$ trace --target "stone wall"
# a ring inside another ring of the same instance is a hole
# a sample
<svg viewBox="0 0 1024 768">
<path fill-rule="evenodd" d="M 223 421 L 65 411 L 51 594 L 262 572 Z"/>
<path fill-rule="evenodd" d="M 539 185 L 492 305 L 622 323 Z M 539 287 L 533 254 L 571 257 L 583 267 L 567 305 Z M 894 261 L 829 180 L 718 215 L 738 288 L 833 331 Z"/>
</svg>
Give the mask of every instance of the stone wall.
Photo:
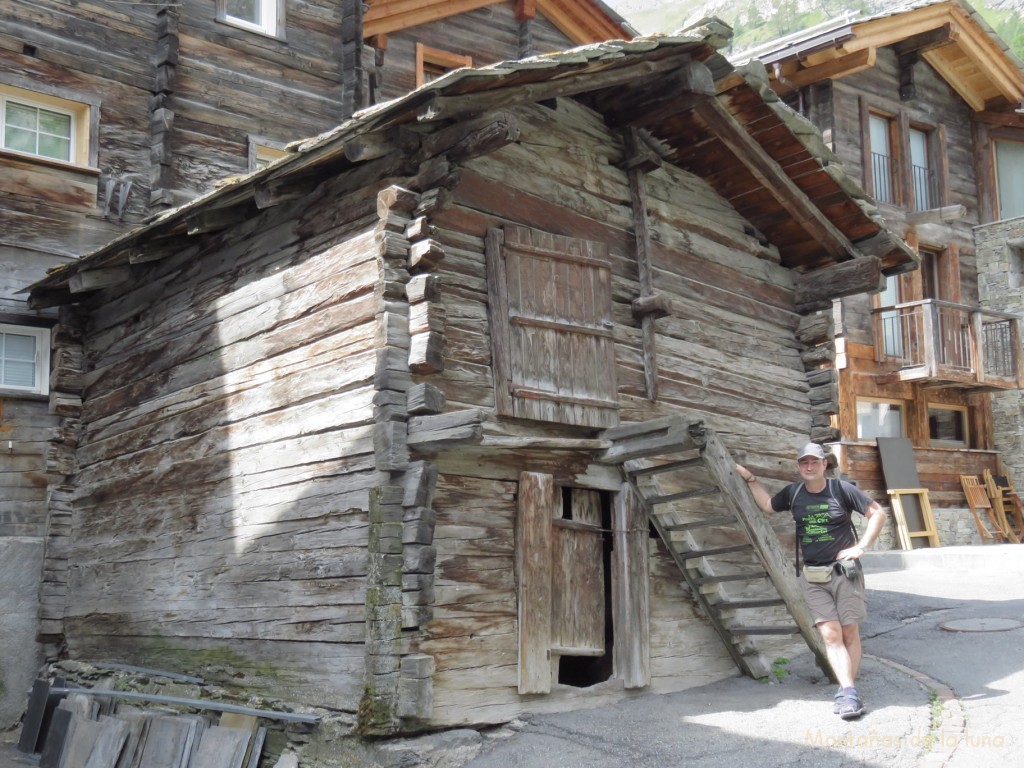
<svg viewBox="0 0 1024 768">
<path fill-rule="evenodd" d="M 969 509 L 949 508 L 937 508 L 933 507 L 932 511 L 939 540 L 941 546 L 955 546 L 978 545 L 983 544 Z M 889 508 L 889 517 L 872 549 L 879 551 L 900 549 L 893 513 Z M 862 524 L 858 518 L 857 522 L 858 530 L 862 530 Z"/>
<path fill-rule="evenodd" d="M 980 306 L 989 310 L 1014 313 L 1024 317 L 1024 247 L 1011 247 L 1010 242 L 1024 238 L 1024 217 L 998 221 L 974 229 L 976 247 Z M 1001 453 L 1004 466 L 1016 488 L 1024 489 L 1024 391 L 1012 390 L 992 394 L 992 414 L 994 446 Z"/>
</svg>

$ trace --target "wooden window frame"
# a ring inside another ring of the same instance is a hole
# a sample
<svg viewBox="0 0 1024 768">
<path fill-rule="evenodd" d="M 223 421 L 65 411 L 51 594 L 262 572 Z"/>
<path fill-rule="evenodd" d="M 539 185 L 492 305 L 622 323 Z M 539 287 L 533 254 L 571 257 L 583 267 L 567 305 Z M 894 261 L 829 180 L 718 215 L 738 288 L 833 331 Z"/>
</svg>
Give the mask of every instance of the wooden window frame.
<svg viewBox="0 0 1024 768">
<path fill-rule="evenodd" d="M 281 40 L 285 39 L 285 26 L 286 0 L 258 0 L 265 17 L 264 23 L 257 23 L 243 18 L 230 15 L 227 9 L 227 0 L 216 0 L 215 15 L 216 21 L 222 23 L 269 37 Z"/>
<path fill-rule="evenodd" d="M 96 163 L 96 155 L 98 122 L 94 117 L 96 111 L 93 103 L 72 99 L 58 93 L 48 93 L 24 88 L 0 82 L 0 152 L 44 164 L 62 168 L 93 168 Z M 3 135 L 6 109 L 10 102 L 68 115 L 71 119 L 69 159 L 65 160 L 4 147 L 5 139 Z"/>
<path fill-rule="evenodd" d="M 23 395 L 47 395 L 49 390 L 49 378 L 51 331 L 47 328 L 5 324 L 0 324 L 0 334 L 9 335 L 32 336 L 36 341 L 36 352 L 34 361 L 36 382 L 34 386 L 28 387 L 5 384 L 0 376 L 0 391 Z M 4 360 L 0 360 L 1 366 Z"/>
<path fill-rule="evenodd" d="M 971 443 L 970 420 L 970 407 L 963 405 L 929 402 L 925 405 L 928 421 L 928 438 L 930 447 L 961 448 L 969 448 Z M 939 440 L 931 437 L 931 410 L 943 410 L 961 413 L 964 439 L 960 441 Z"/>
<path fill-rule="evenodd" d="M 862 443 L 870 443 L 876 440 L 878 436 L 863 437 L 859 434 L 860 428 L 858 406 L 862 403 L 874 403 L 892 405 L 898 406 L 900 410 L 900 437 L 906 437 L 908 433 L 907 415 L 909 411 L 906 401 L 894 398 L 887 398 L 872 396 L 866 396 L 858 395 L 855 398 L 854 409 L 854 416 L 856 432 L 856 441 Z"/>
<path fill-rule="evenodd" d="M 415 47 L 416 57 L 416 87 L 420 87 L 427 82 L 426 71 L 428 66 L 432 65 L 443 69 L 447 72 L 464 67 L 473 67 L 472 56 L 456 54 L 442 49 L 433 48 L 417 42 Z"/>
<path fill-rule="evenodd" d="M 248 170 L 252 172 L 261 170 L 276 161 L 289 155 L 285 142 L 280 142 L 255 136 L 249 136 L 248 147 Z"/>
<path fill-rule="evenodd" d="M 899 124 L 899 116 L 870 106 L 862 97 L 861 102 L 861 131 L 863 158 L 864 186 L 879 204 L 895 206 L 899 206 L 903 200 L 900 169 L 903 164 L 902 157 Z M 871 136 L 871 118 L 876 118 L 886 121 L 889 156 L 889 166 L 890 200 L 881 200 L 878 195 L 876 175 L 874 165 Z"/>
<path fill-rule="evenodd" d="M 495 402 L 498 415 L 555 423 L 601 428 L 618 425 L 618 399 L 611 286 L 611 263 L 607 244 L 557 235 L 521 225 L 510 224 L 489 230 L 485 243 Z M 540 271 L 528 268 L 529 261 L 552 272 L 552 281 L 532 286 L 521 278 L 525 275 L 533 277 Z M 543 362 L 556 360 L 560 361 L 548 371 Z M 554 299 L 555 308 L 543 304 Z"/>
</svg>

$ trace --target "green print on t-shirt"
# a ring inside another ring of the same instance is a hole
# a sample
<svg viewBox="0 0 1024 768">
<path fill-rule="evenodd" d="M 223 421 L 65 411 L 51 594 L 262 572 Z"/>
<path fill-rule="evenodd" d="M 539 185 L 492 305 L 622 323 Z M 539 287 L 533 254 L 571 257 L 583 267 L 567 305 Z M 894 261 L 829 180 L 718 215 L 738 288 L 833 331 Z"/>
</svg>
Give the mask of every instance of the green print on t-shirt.
<svg viewBox="0 0 1024 768">
<path fill-rule="evenodd" d="M 827 541 L 834 540 L 832 536 L 823 536 L 828 530 L 826 526 L 830 523 L 831 517 L 828 511 L 828 504 L 820 504 L 807 506 L 808 511 L 817 510 L 826 510 L 826 511 L 808 515 L 804 520 L 804 541 Z"/>
</svg>

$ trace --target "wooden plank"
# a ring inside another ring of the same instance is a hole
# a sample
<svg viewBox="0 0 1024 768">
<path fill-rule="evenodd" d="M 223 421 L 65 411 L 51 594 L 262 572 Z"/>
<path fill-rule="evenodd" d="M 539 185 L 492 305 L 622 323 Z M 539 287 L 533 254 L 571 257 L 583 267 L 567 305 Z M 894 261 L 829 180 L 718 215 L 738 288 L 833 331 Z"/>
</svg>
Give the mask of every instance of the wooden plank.
<svg viewBox="0 0 1024 768">
<path fill-rule="evenodd" d="M 197 751 L 189 764 L 188 768 L 243 768 L 253 732 L 248 729 L 218 726 L 207 728 L 203 734 Z"/>
<path fill-rule="evenodd" d="M 574 655 L 572 649 L 580 649 L 580 655 L 594 655 L 594 649 L 604 649 L 605 631 L 604 567 L 602 553 L 603 543 L 601 530 L 578 529 L 555 526 L 552 533 L 552 595 L 551 644 L 560 648 L 561 655 Z M 571 505 L 572 521 L 588 526 L 601 524 L 600 493 L 573 488 Z"/>
<path fill-rule="evenodd" d="M 651 683 L 651 654 L 649 558 L 647 526 L 645 510 L 628 484 L 623 484 L 613 498 L 613 517 L 614 545 L 612 553 L 612 599 L 613 623 L 616 633 L 614 648 L 614 671 L 616 676 L 622 679 L 625 689 L 645 688 Z"/>
<path fill-rule="evenodd" d="M 131 727 L 129 723 L 117 717 L 102 716 L 99 721 L 100 731 L 86 762 L 83 768 L 115 768 L 118 764 L 128 738 Z"/>
<path fill-rule="evenodd" d="M 139 768 L 183 768 L 191 751 L 196 731 L 196 721 L 182 717 L 166 716 L 159 716 L 151 719 L 146 740 L 140 758 Z"/>
<path fill-rule="evenodd" d="M 519 497 L 516 527 L 516 564 L 519 583 L 518 606 L 519 657 L 518 686 L 519 693 L 548 693 L 551 688 L 551 674 L 549 662 L 549 650 L 551 646 L 552 572 L 552 520 L 556 507 L 555 488 L 552 476 L 539 473 L 525 472 L 519 476 Z"/>
</svg>

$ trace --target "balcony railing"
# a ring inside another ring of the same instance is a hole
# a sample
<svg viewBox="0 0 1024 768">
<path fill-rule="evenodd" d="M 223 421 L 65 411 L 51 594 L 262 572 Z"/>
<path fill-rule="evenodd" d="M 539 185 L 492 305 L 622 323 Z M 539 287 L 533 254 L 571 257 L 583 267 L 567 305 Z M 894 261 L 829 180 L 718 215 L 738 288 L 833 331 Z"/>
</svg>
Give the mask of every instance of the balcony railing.
<svg viewBox="0 0 1024 768">
<path fill-rule="evenodd" d="M 874 195 L 876 201 L 882 203 L 895 203 L 895 198 L 892 181 L 891 160 L 888 155 L 872 152 L 871 154 Z"/>
<path fill-rule="evenodd" d="M 1024 372 L 1021 368 L 1021 320 L 1016 315 L 995 312 L 953 303 L 929 299 L 874 309 L 872 313 L 876 360 L 891 371 L 899 380 L 924 380 L 951 385 L 1011 389 L 1024 387 Z"/>
<path fill-rule="evenodd" d="M 914 193 L 914 210 L 919 212 L 929 210 L 935 207 L 936 196 L 934 192 L 934 175 L 929 168 L 912 164 L 911 169 Z"/>
</svg>

